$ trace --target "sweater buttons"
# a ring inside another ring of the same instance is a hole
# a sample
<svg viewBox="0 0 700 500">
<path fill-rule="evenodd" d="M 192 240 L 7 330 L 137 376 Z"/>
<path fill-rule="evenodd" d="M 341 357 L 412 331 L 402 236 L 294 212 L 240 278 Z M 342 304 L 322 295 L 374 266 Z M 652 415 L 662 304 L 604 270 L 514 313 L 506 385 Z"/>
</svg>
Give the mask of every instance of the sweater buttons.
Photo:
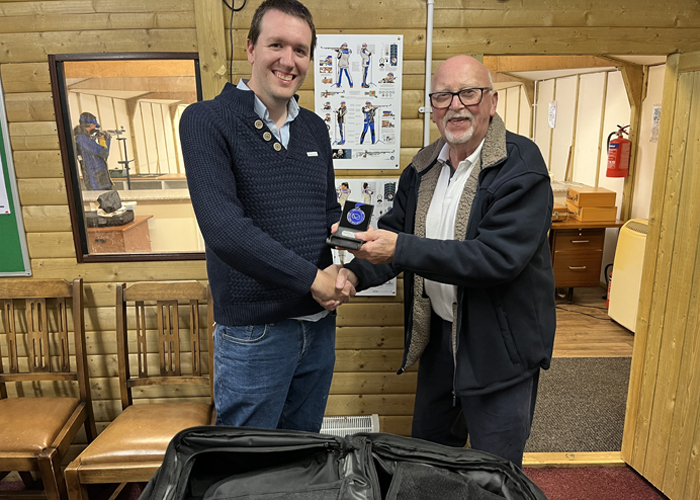
<svg viewBox="0 0 700 500">
<path fill-rule="evenodd" d="M 264 125 L 262 121 L 261 120 L 257 120 L 254 122 L 254 126 L 259 130 L 262 129 Z"/>
<path fill-rule="evenodd" d="M 273 146 L 276 152 L 277 150 L 277 152 L 281 151 L 282 147 L 280 143 L 279 142 L 275 142 Z"/>
<path fill-rule="evenodd" d="M 263 137 L 265 141 L 270 141 L 272 137 L 271 133 L 267 131 L 265 133 L 264 131 Z"/>
</svg>

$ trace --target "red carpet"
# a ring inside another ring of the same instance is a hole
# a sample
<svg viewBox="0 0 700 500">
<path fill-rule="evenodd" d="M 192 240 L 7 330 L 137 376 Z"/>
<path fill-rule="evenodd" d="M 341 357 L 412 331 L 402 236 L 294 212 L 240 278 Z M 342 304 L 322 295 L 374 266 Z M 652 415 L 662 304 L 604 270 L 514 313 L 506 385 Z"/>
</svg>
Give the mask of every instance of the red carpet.
<svg viewBox="0 0 700 500">
<path fill-rule="evenodd" d="M 632 469 L 627 467 L 616 467 L 613 468 L 526 468 L 525 472 L 540 488 L 546 495 L 549 500 L 663 500 L 667 498 L 645 480 Z M 119 500 L 137 500 L 146 483 L 130 483 L 119 496 Z M 14 490 L 23 488 L 22 482 L 0 482 L 0 490 Z M 90 495 L 98 499 L 108 498 L 108 494 L 101 495 L 93 491 Z"/>
<path fill-rule="evenodd" d="M 523 471 L 534 481 L 546 495 L 549 500 L 663 500 L 667 498 L 654 487 L 632 469 L 628 467 L 608 468 L 527 468 Z"/>
</svg>

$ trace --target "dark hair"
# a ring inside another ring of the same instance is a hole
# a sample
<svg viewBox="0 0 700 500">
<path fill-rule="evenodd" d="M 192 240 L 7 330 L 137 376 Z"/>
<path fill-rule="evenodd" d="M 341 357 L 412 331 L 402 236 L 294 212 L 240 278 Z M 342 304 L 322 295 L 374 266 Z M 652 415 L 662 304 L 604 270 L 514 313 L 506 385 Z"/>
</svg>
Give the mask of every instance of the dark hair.
<svg viewBox="0 0 700 500">
<path fill-rule="evenodd" d="M 75 127 L 73 131 L 74 135 L 82 134 L 85 135 L 89 135 L 87 128 L 91 123 L 99 127 L 99 124 L 95 115 L 89 112 L 82 112 L 79 118 L 79 124 Z"/>
<path fill-rule="evenodd" d="M 263 16 L 270 10 L 277 10 L 285 14 L 299 18 L 305 21 L 311 29 L 312 35 L 310 50 L 310 58 L 313 57 L 314 50 L 316 43 L 316 32 L 311 13 L 302 3 L 297 0 L 265 0 L 257 9 L 254 14 L 249 31 L 248 38 L 253 46 L 255 46 L 261 32 L 261 24 Z"/>
</svg>

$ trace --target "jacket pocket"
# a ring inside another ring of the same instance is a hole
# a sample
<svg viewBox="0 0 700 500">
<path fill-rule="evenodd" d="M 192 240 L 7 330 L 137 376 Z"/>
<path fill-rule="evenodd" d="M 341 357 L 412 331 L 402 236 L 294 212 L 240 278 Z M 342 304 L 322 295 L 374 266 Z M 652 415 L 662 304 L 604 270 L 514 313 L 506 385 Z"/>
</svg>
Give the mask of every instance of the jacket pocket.
<svg viewBox="0 0 700 500">
<path fill-rule="evenodd" d="M 502 338 L 511 361 L 514 365 L 521 365 L 520 357 L 507 320 L 507 315 L 502 306 L 496 305 L 495 307 Z"/>
</svg>

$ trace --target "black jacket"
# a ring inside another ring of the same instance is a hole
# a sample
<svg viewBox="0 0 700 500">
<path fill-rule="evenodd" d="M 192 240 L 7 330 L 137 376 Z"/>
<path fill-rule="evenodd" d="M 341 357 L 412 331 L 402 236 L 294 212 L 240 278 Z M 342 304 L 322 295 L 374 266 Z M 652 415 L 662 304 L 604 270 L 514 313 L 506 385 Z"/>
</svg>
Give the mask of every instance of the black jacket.
<svg viewBox="0 0 700 500">
<path fill-rule="evenodd" d="M 508 387 L 526 379 L 540 368 L 548 369 L 551 358 L 555 328 L 555 290 L 548 239 L 553 201 L 548 171 L 537 146 L 527 138 L 508 132 L 499 116 L 495 115 L 488 130 L 481 156 L 481 165 L 472 182 L 467 182 L 457 215 L 455 240 L 438 240 L 425 238 L 425 217 L 439 176 L 440 166 L 437 157 L 444 144 L 442 139 L 421 150 L 402 174 L 393 208 L 379 222 L 379 228 L 399 233 L 394 260 L 391 265 L 375 265 L 356 259 L 347 265 L 359 278 L 359 289 L 371 287 L 387 280 L 401 272 L 405 272 L 405 354 L 399 374 L 416 362 L 427 345 L 430 333 L 430 301 L 423 291 L 423 278 L 459 286 L 453 326 L 453 344 L 456 354 L 455 392 L 460 396 L 480 395 Z"/>
</svg>

